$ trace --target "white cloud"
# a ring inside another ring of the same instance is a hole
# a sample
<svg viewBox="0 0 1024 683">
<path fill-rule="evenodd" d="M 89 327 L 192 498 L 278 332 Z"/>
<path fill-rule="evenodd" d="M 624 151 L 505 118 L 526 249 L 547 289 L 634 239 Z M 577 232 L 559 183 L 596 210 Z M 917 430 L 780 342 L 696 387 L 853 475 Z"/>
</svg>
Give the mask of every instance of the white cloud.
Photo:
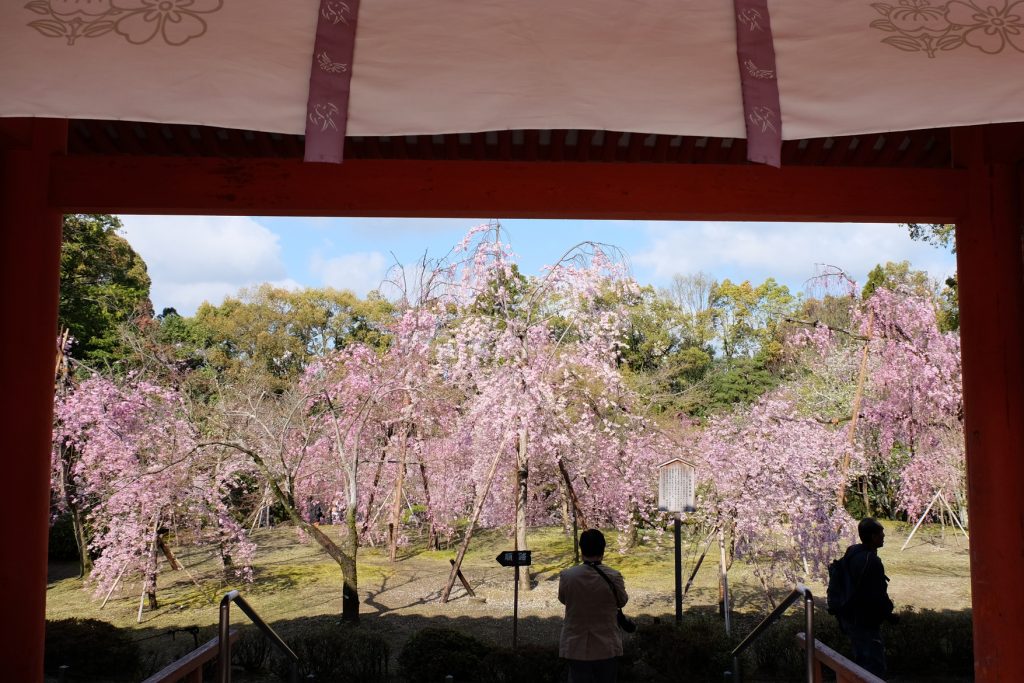
<svg viewBox="0 0 1024 683">
<path fill-rule="evenodd" d="M 241 288 L 267 282 L 292 288 L 299 285 L 288 278 L 282 258 L 279 236 L 247 217 L 139 216 L 121 216 L 124 226 L 123 235 L 146 262 L 153 283 L 151 295 L 156 311 L 171 305 L 184 315 L 192 314 L 203 301 L 220 304 L 224 296 L 235 293 Z"/>
<path fill-rule="evenodd" d="M 759 280 L 771 276 L 795 289 L 802 289 L 803 282 L 815 274 L 815 264 L 828 264 L 839 267 L 863 282 L 867 272 L 880 262 L 909 260 L 914 268 L 926 270 L 939 280 L 956 270 L 953 256 L 932 246 L 910 240 L 904 227 L 892 224 L 780 223 L 701 223 L 645 223 L 643 228 L 648 238 L 646 246 L 633 251 L 631 258 L 639 279 L 665 283 L 676 273 L 686 274 L 704 270 L 719 278 L 726 277 Z"/>
<path fill-rule="evenodd" d="M 369 291 L 379 288 L 389 269 L 393 264 L 393 259 L 380 252 L 357 252 L 326 258 L 317 253 L 312 256 L 310 264 L 310 272 L 320 279 L 322 285 L 340 289 L 350 290 L 360 296 L 365 296 Z"/>
</svg>

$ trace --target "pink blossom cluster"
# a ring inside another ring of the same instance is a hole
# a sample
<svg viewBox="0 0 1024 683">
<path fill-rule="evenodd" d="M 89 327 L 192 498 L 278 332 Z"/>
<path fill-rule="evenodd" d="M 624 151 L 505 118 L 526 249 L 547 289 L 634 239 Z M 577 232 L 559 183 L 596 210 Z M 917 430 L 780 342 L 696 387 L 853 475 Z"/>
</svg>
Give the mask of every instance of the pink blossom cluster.
<svg viewBox="0 0 1024 683">
<path fill-rule="evenodd" d="M 806 359 L 815 381 L 804 384 L 813 385 L 819 408 L 829 403 L 831 417 L 839 407 L 849 416 L 854 385 L 858 382 L 858 368 L 863 361 L 866 371 L 856 436 L 863 449 L 876 457 L 891 461 L 896 453 L 906 453 L 908 461 L 900 467 L 898 502 L 911 519 L 921 515 L 937 492 L 944 489 L 953 499 L 963 490 L 965 473 L 962 416 L 962 387 L 959 336 L 954 332 L 944 332 L 939 329 L 934 302 L 910 292 L 878 288 L 869 299 L 851 309 L 859 340 L 822 326 L 798 332 L 790 339 L 794 347 L 814 350 Z"/>
<path fill-rule="evenodd" d="M 845 451 L 846 432 L 801 414 L 795 399 L 783 390 L 767 396 L 753 406 L 711 420 L 699 438 L 696 458 L 699 464 L 701 513 L 713 524 L 730 529 L 737 557 L 749 559 L 767 587 L 777 585 L 783 577 L 788 583 L 824 575 L 827 564 L 840 550 L 840 540 L 851 537 L 852 521 L 847 512 L 837 506 L 835 492 L 841 484 L 839 462 Z"/>
<path fill-rule="evenodd" d="M 61 454 L 76 456 L 69 470 L 76 484 L 79 506 L 88 511 L 89 546 L 97 556 L 91 576 L 98 594 L 112 589 L 118 580 L 141 576 L 148 589 L 153 591 L 157 564 L 156 543 L 158 534 L 169 530 L 219 543 L 233 559 L 241 578 L 251 578 L 250 564 L 255 548 L 226 505 L 227 494 L 246 467 L 238 460 L 205 461 L 194 457 L 195 438 L 179 396 L 174 391 L 137 379 L 120 383 L 97 376 L 82 382 L 75 391 L 59 398 L 56 408 L 54 475 L 59 478 L 63 465 L 59 460 Z"/>
</svg>

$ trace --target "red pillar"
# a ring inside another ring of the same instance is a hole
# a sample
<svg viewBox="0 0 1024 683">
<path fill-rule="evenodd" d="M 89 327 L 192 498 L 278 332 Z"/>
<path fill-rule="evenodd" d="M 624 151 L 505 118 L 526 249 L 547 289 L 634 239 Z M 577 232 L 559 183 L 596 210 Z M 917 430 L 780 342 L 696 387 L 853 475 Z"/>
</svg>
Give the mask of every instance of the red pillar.
<svg viewBox="0 0 1024 683">
<path fill-rule="evenodd" d="M 0 335 L 0 422 L 2 475 L 5 484 L 0 495 L 0 542 L 5 552 L 0 566 L 0 588 L 3 592 L 4 637 L 0 641 L 0 657 L 7 681 L 42 681 L 43 667 L 49 503 L 49 468 L 57 324 L 61 214 L 48 206 L 51 155 L 64 150 L 67 134 L 66 120 L 20 120 L 0 121 L 0 319 L 5 327 Z"/>
<path fill-rule="evenodd" d="M 975 671 L 977 681 L 1024 681 L 1024 583 L 1024 355 L 1024 260 L 1021 203 L 1022 190 L 1021 149 L 1013 139 L 1021 131 L 1002 127 L 986 127 L 957 131 L 957 160 L 969 169 L 969 208 L 957 226 L 957 246 L 969 504 Z"/>
</svg>

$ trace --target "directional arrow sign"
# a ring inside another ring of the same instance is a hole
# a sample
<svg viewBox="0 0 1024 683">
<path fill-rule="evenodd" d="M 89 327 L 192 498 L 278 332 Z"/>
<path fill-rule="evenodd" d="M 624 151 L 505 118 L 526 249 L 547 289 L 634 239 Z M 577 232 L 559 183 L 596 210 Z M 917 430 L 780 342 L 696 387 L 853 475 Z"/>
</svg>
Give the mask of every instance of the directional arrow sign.
<svg viewBox="0 0 1024 683">
<path fill-rule="evenodd" d="M 502 566 L 506 567 L 531 566 L 531 559 L 532 551 L 526 550 L 524 551 L 506 551 L 502 552 L 496 557 L 496 561 Z"/>
</svg>

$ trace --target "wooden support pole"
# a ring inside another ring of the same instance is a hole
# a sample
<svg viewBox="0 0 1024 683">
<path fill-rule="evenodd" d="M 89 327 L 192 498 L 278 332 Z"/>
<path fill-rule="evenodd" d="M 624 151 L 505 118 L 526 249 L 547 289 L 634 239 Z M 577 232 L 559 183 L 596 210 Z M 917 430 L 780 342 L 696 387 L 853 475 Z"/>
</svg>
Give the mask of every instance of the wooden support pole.
<svg viewBox="0 0 1024 683">
<path fill-rule="evenodd" d="M 177 559 L 169 547 L 164 541 L 162 537 L 158 537 L 157 541 L 159 549 L 164 555 L 173 570 L 178 571 L 183 570 L 183 565 Z"/>
<path fill-rule="evenodd" d="M 714 536 L 715 532 L 711 532 L 713 533 L 707 537 L 703 551 L 697 560 L 684 587 L 683 592 L 684 596 L 688 593 L 699 570 L 707 554 Z"/>
<path fill-rule="evenodd" d="M 447 603 L 462 562 L 469 545 L 482 509 L 491 488 L 496 470 L 509 443 L 510 433 L 506 434 L 496 451 L 483 486 L 478 493 L 473 512 L 468 523 L 465 537 L 458 551 L 447 582 L 441 597 L 441 603 Z"/>
<path fill-rule="evenodd" d="M 450 558 L 450 562 L 452 566 L 455 570 L 458 578 L 461 583 L 469 596 L 475 597 L 475 593 L 471 586 L 466 579 L 462 573 L 460 568 L 455 568 L 455 559 Z"/>
<path fill-rule="evenodd" d="M 0 584 L 5 592 L 4 620 L 9 626 L 0 642 L 0 661 L 4 662 L 5 681 L 43 681 L 43 663 L 50 484 L 49 478 L 54 388 L 54 356 L 58 332 L 57 321 L 61 224 L 61 214 L 48 205 L 52 157 L 63 153 L 67 136 L 67 120 L 7 119 L 0 122 L 0 316 L 5 322 L 4 334 L 0 334 L 0 375 L 4 389 L 0 396 L 0 431 L 5 437 L 0 458 L 7 486 L 0 500 L 0 544 L 18 558 L 0 563 Z"/>
<path fill-rule="evenodd" d="M 975 674 L 976 681 L 1024 681 L 1024 659 L 1019 651 L 1024 638 L 1024 584 L 1024 475 L 1024 229 L 1022 225 L 1021 197 L 1024 187 L 1021 170 L 1024 150 L 1002 135 L 1003 127 L 988 126 L 954 130 L 954 162 L 968 169 L 968 207 L 956 228 L 968 490 L 972 537 L 970 542 Z"/>
</svg>

